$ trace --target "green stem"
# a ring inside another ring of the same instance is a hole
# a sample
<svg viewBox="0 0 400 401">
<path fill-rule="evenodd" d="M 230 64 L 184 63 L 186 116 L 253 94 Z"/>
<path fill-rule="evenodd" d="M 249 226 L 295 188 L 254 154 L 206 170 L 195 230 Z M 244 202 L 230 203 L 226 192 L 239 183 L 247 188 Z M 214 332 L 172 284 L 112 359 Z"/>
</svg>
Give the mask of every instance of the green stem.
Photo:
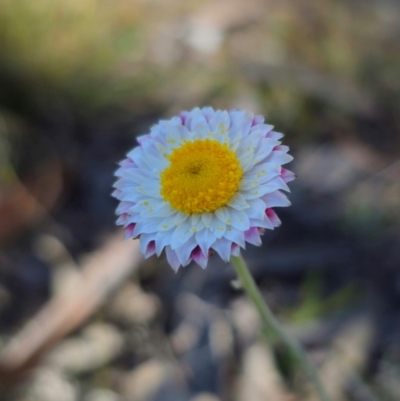
<svg viewBox="0 0 400 401">
<path fill-rule="evenodd" d="M 231 262 L 235 269 L 244 289 L 256 308 L 261 318 L 264 325 L 283 341 L 295 359 L 302 365 L 310 380 L 313 383 L 321 401 L 331 401 L 324 389 L 314 366 L 307 356 L 301 345 L 297 341 L 284 331 L 264 300 L 250 273 L 244 260 L 241 255 L 237 257 L 231 256 Z"/>
</svg>

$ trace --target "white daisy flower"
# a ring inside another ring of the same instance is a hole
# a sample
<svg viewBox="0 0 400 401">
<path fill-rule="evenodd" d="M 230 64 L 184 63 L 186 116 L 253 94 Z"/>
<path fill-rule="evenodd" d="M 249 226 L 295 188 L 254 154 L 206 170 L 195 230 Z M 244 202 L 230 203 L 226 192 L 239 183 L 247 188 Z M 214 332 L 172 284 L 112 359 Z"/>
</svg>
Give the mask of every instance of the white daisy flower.
<svg viewBox="0 0 400 401">
<path fill-rule="evenodd" d="M 288 153 L 289 148 L 279 141 L 284 135 L 272 130 L 273 126 L 265 124 L 263 117 L 239 110 L 223 111 L 205 107 L 182 112 L 178 117 L 161 121 L 151 129 L 150 133 L 138 138 L 139 145 L 129 152 L 116 172 L 117 180 L 113 194 L 120 202 L 116 212 L 119 217 L 116 223 L 125 227 L 125 238 L 139 238 L 142 252 L 146 258 L 156 253 L 159 257 L 164 248 L 168 261 L 175 270 L 188 264 L 193 260 L 205 269 L 210 255 L 215 252 L 227 263 L 232 255 L 237 256 L 246 243 L 261 245 L 260 234 L 266 229 L 273 229 L 281 224 L 272 207 L 289 206 L 290 202 L 281 190 L 290 191 L 286 183 L 294 179 L 294 174 L 281 166 L 293 160 Z"/>
</svg>

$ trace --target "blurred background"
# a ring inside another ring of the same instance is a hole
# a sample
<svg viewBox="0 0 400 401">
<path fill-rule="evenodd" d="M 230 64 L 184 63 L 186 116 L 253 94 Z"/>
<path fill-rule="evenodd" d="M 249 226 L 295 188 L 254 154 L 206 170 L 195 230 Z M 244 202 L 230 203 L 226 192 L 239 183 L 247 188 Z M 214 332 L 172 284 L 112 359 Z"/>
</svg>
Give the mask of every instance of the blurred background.
<svg viewBox="0 0 400 401">
<path fill-rule="evenodd" d="M 400 3 L 392 0 L 321 0 L 315 3 L 302 0 L 209 0 L 184 2 L 176 0 L 0 0 L 0 400 L 22 401 L 275 401 L 316 400 L 300 371 L 279 343 L 263 344 L 258 317 L 235 283 L 232 268 L 214 257 L 205 272 L 193 264 L 175 274 L 162 257 L 142 261 L 135 241 L 122 242 L 122 233 L 114 226 L 116 202 L 110 196 L 116 164 L 157 119 L 170 117 L 181 110 L 206 105 L 224 109 L 240 108 L 266 115 L 267 121 L 286 134 L 285 140 L 296 160 L 288 167 L 298 175 L 290 195 L 293 207 L 278 212 L 284 225 L 265 234 L 262 248 L 249 247 L 244 254 L 264 295 L 287 329 L 306 347 L 334 401 L 400 400 L 400 135 Z"/>
</svg>

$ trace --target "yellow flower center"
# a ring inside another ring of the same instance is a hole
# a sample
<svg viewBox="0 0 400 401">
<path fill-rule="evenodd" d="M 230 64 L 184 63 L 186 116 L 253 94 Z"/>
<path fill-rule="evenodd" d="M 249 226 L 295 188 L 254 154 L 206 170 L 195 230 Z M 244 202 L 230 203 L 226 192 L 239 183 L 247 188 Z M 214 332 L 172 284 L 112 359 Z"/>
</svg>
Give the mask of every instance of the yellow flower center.
<svg viewBox="0 0 400 401">
<path fill-rule="evenodd" d="M 243 173 L 238 159 L 234 152 L 230 150 L 228 146 L 215 140 L 205 139 L 186 143 L 179 148 L 173 150 L 168 157 L 171 165 L 161 173 L 161 196 L 176 209 L 187 214 L 207 212 L 212 212 L 228 203 L 238 190 Z"/>
</svg>

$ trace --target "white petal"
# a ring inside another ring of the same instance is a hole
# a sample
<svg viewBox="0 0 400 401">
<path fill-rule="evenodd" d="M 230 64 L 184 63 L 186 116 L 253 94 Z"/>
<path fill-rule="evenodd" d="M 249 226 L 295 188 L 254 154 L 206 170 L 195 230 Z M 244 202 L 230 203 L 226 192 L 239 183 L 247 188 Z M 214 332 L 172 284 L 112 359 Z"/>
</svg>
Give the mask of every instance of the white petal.
<svg viewBox="0 0 400 401">
<path fill-rule="evenodd" d="M 280 191 L 274 191 L 276 192 L 269 193 L 265 195 L 261 198 L 265 203 L 267 208 L 276 207 L 286 207 L 291 205 L 290 201 L 288 199 L 285 194 Z"/>
<path fill-rule="evenodd" d="M 273 151 L 266 159 L 267 162 L 274 163 L 281 165 L 291 162 L 293 159 L 293 157 L 285 152 L 279 151 Z"/>
<path fill-rule="evenodd" d="M 254 167 L 248 172 L 245 173 L 241 181 L 240 188 L 239 186 L 240 191 L 244 191 L 249 190 L 255 188 L 268 181 L 275 177 L 280 176 L 280 166 L 273 164 L 269 163 L 265 163 Z"/>
<path fill-rule="evenodd" d="M 220 221 L 218 221 L 215 225 L 214 233 L 217 238 L 222 238 L 225 233 L 227 226 L 226 224 Z"/>
<path fill-rule="evenodd" d="M 232 111 L 229 113 L 231 120 L 231 127 L 233 128 L 237 128 L 241 131 L 242 135 L 242 136 L 246 136 L 249 134 L 251 126 L 252 126 L 253 115 L 252 113 L 248 113 L 244 111 L 240 111 L 234 110 L 236 111 Z"/>
<path fill-rule="evenodd" d="M 214 232 L 217 225 L 221 223 L 221 222 L 213 212 L 212 214 L 212 218 L 208 229 L 212 232 Z"/>
<path fill-rule="evenodd" d="M 229 208 L 225 207 L 221 207 L 215 211 L 215 213 L 219 220 L 225 224 L 230 224 L 230 220 L 231 218 Z"/>
<path fill-rule="evenodd" d="M 129 224 L 127 221 L 128 217 L 126 213 L 124 213 L 120 215 L 116 221 L 117 226 L 118 225 L 121 225 L 125 226 Z"/>
<path fill-rule="evenodd" d="M 126 219 L 124 225 L 126 226 L 130 224 L 135 223 L 135 224 L 139 221 L 141 220 L 141 216 L 137 214 L 129 214 Z M 123 215 L 119 216 L 122 217 Z"/>
<path fill-rule="evenodd" d="M 142 219 L 137 222 L 134 230 L 133 233 L 134 238 L 139 235 L 145 233 L 152 233 L 156 232 L 159 224 L 159 219 Z"/>
<path fill-rule="evenodd" d="M 257 227 L 269 229 L 273 230 L 274 228 L 273 224 L 271 222 L 267 217 L 266 214 L 263 220 L 259 219 L 261 220 L 254 219 L 250 219 L 251 225 L 253 227 Z"/>
<path fill-rule="evenodd" d="M 228 227 L 225 233 L 224 237 L 233 242 L 239 245 L 243 248 L 245 248 L 245 242 L 244 235 L 244 231 L 236 229 L 237 228 L 232 227 Z"/>
<path fill-rule="evenodd" d="M 211 213 L 206 213 L 206 212 L 201 214 L 201 218 L 203 223 L 206 228 L 209 228 L 213 217 L 213 214 Z"/>
<path fill-rule="evenodd" d="M 177 249 L 175 248 L 179 247 L 185 243 L 193 234 L 191 231 L 190 219 L 186 219 L 183 223 L 178 226 L 177 226 L 173 232 L 171 239 L 171 245 L 172 249 Z"/>
<path fill-rule="evenodd" d="M 222 239 L 219 239 L 213 244 L 212 249 L 214 249 L 225 262 L 229 262 L 231 254 L 231 241 L 230 241 L 225 238 L 220 238 Z"/>
<path fill-rule="evenodd" d="M 162 158 L 158 158 L 151 156 L 147 155 L 143 155 L 142 161 L 148 166 L 148 169 L 156 174 L 161 172 L 168 167 L 170 163 L 168 159 Z"/>
<path fill-rule="evenodd" d="M 188 220 L 189 222 L 189 216 L 186 214 L 182 212 L 177 212 L 174 216 L 173 224 L 178 227 L 186 221 L 184 220 Z"/>
<path fill-rule="evenodd" d="M 290 192 L 289 188 L 288 187 L 281 177 L 276 177 L 266 183 L 262 184 L 258 187 L 251 190 L 245 191 L 242 192 L 242 194 L 246 200 L 257 198 L 261 198 L 265 194 L 273 192 L 277 190 L 282 189 Z"/>
<path fill-rule="evenodd" d="M 246 211 L 239 211 L 232 209 L 230 226 L 231 224 L 233 227 L 243 231 L 245 231 L 250 228 L 250 221 L 248 216 L 247 215 Z"/>
<path fill-rule="evenodd" d="M 229 137 L 229 147 L 232 151 L 236 152 L 237 150 L 240 146 L 242 142 L 243 138 L 242 132 L 237 128 L 231 128 L 228 135 Z"/>
<path fill-rule="evenodd" d="M 159 183 L 155 183 L 155 184 L 149 182 L 147 185 L 136 186 L 135 190 L 136 192 L 143 195 L 147 197 L 150 197 L 161 198 L 161 196 L 160 192 L 161 188 Z"/>
<path fill-rule="evenodd" d="M 126 154 L 127 158 L 129 158 L 135 162 L 134 158 L 141 158 L 141 157 L 143 154 L 143 149 L 139 146 L 137 146 L 132 149 Z"/>
<path fill-rule="evenodd" d="M 281 167 L 278 165 L 270 163 L 263 163 L 255 166 L 245 173 L 242 180 L 249 180 L 253 179 L 258 181 L 259 183 L 263 183 L 268 181 L 276 176 L 280 175 L 281 171 Z"/>
<path fill-rule="evenodd" d="M 230 118 L 228 112 L 219 110 L 217 110 L 214 114 L 209 123 L 211 131 L 216 133 L 221 139 L 226 138 L 229 131 L 230 125 Z M 226 139 L 223 141 L 226 142 Z"/>
<path fill-rule="evenodd" d="M 269 193 L 274 191 L 275 190 L 284 190 L 290 193 L 290 189 L 285 182 L 280 176 L 279 176 L 272 179 L 265 183 L 261 184 L 261 188 L 263 188 L 264 193 Z"/>
<path fill-rule="evenodd" d="M 166 249 L 166 255 L 168 262 L 175 271 L 177 271 L 179 268 L 181 264 L 175 251 L 170 248 L 172 247 L 167 246 Z"/>
<path fill-rule="evenodd" d="M 191 232 L 195 234 L 196 233 L 201 230 L 205 227 L 201 218 L 201 214 L 194 214 L 190 216 L 191 224 Z"/>
<path fill-rule="evenodd" d="M 166 123 L 163 128 L 164 140 L 166 144 L 169 148 L 174 148 L 180 145 L 182 138 L 182 128 L 174 124 L 168 123 Z"/>
<path fill-rule="evenodd" d="M 171 239 L 173 231 L 174 230 L 170 230 L 168 231 L 160 231 L 156 233 L 155 241 L 156 243 L 156 251 L 158 257 L 162 253 L 163 248 L 165 247 L 171 243 Z"/>
<path fill-rule="evenodd" d="M 141 185 L 145 184 L 149 182 L 149 180 L 157 181 L 159 180 L 158 176 L 154 176 L 150 171 L 145 171 L 141 169 L 137 168 L 133 168 L 133 169 L 126 170 L 124 174 L 124 178 L 134 183 Z"/>
<path fill-rule="evenodd" d="M 261 140 L 259 148 L 256 153 L 255 153 L 253 158 L 252 163 L 249 164 L 249 167 L 252 167 L 257 164 L 262 162 L 263 160 L 270 161 L 268 158 L 271 154 L 271 151 L 273 154 L 273 148 L 276 146 L 277 142 L 271 139 L 265 138 Z"/>
<path fill-rule="evenodd" d="M 261 135 L 265 137 L 274 127 L 273 125 L 263 124 L 259 124 L 251 128 L 251 132 L 253 132 L 257 131 L 261 133 Z"/>
<path fill-rule="evenodd" d="M 201 219 L 201 214 L 199 213 L 195 213 L 190 216 L 191 224 L 192 227 L 197 227 L 199 222 Z"/>
<path fill-rule="evenodd" d="M 168 202 L 160 201 L 156 200 L 158 201 L 153 202 L 155 203 L 154 208 L 154 215 L 158 217 L 165 217 L 169 216 L 173 214 L 176 214 L 176 210 L 172 208 Z"/>
<path fill-rule="evenodd" d="M 245 209 L 249 207 L 249 205 L 244 198 L 238 191 L 230 200 L 227 205 L 237 210 L 241 210 Z"/>
<path fill-rule="evenodd" d="M 213 108 L 211 107 L 203 107 L 201 110 L 201 111 L 203 115 L 206 119 L 209 122 L 212 117 L 213 117 L 214 113 L 215 113 Z"/>
<path fill-rule="evenodd" d="M 285 136 L 281 133 L 273 131 L 270 131 L 267 135 L 268 138 L 271 138 L 277 140 L 278 140 Z"/>
<path fill-rule="evenodd" d="M 191 125 L 191 131 L 196 133 L 197 134 L 199 138 L 206 138 L 210 130 L 209 126 L 204 116 L 200 113 L 199 114 L 195 116 L 192 120 Z"/>
<path fill-rule="evenodd" d="M 263 219 L 265 214 L 266 206 L 263 200 L 259 198 L 255 198 L 248 201 L 250 205 L 250 208 L 245 211 L 248 217 L 250 218 L 259 219 Z"/>
<path fill-rule="evenodd" d="M 259 146 L 259 144 L 263 138 L 257 132 L 251 134 L 243 139 L 236 153 L 240 160 L 241 159 L 249 155 L 254 155 Z"/>
<path fill-rule="evenodd" d="M 190 261 L 190 256 L 192 252 L 197 245 L 197 243 L 195 237 L 193 236 L 184 244 L 175 250 L 175 251 L 180 262 L 183 266 L 186 266 Z"/>
<path fill-rule="evenodd" d="M 185 114 L 184 119 L 185 119 L 184 126 L 190 130 L 191 129 L 191 125 L 192 119 L 200 112 L 201 114 L 201 110 L 197 107 L 193 109 Z"/>
<path fill-rule="evenodd" d="M 124 201 L 128 201 L 136 203 L 149 199 L 143 194 L 138 192 L 133 188 L 131 190 L 127 190 L 122 192 L 117 196 L 113 193 L 113 196 L 117 197 L 119 200 Z"/>
<path fill-rule="evenodd" d="M 208 255 L 209 251 L 209 249 L 214 242 L 216 241 L 217 237 L 211 232 L 206 228 L 196 233 L 195 237 L 198 244 L 204 255 Z"/>
<path fill-rule="evenodd" d="M 130 208 L 132 208 L 135 204 L 132 202 L 120 202 L 116 210 L 116 214 L 118 215 L 122 213 L 129 213 Z"/>
<path fill-rule="evenodd" d="M 155 206 L 156 208 L 160 202 L 161 201 L 154 198 L 148 198 L 147 200 L 143 200 L 138 203 L 137 204 L 130 208 L 129 213 L 133 214 L 136 213 L 140 213 L 140 214 L 142 218 L 145 218 L 160 217 L 154 213 Z"/>
<path fill-rule="evenodd" d="M 167 231 L 172 229 L 176 227 L 174 224 L 174 215 L 170 215 L 172 216 L 168 216 L 162 219 L 159 219 L 159 226 L 157 227 L 157 231 Z"/>
</svg>

